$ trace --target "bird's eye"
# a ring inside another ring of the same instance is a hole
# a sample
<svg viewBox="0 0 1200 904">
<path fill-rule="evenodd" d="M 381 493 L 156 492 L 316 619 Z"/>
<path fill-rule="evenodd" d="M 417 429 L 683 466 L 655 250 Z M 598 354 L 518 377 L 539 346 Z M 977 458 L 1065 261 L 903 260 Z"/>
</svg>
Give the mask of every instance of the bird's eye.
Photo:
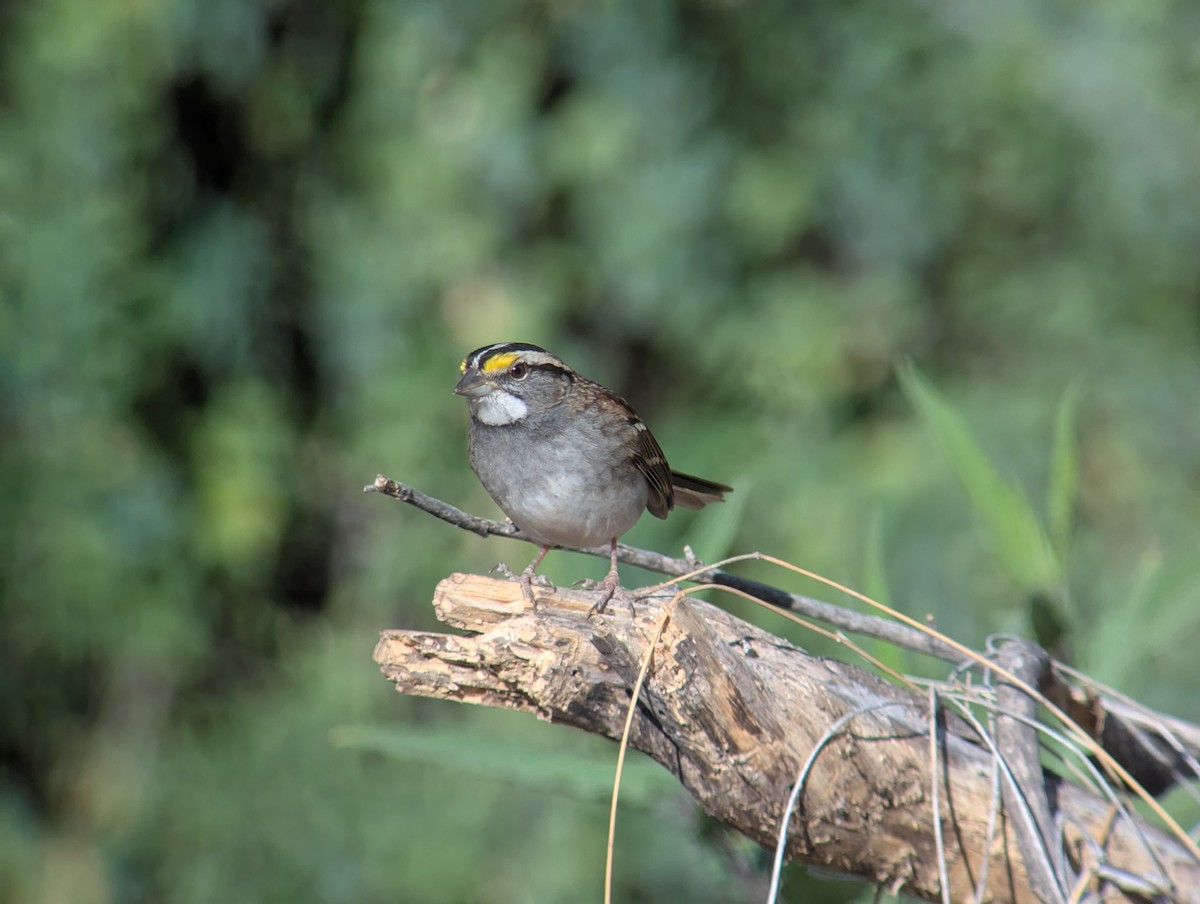
<svg viewBox="0 0 1200 904">
<path fill-rule="evenodd" d="M 528 365 L 519 362 L 512 365 L 509 372 L 511 378 L 518 381 L 523 380 L 528 376 L 529 370 Z"/>
</svg>

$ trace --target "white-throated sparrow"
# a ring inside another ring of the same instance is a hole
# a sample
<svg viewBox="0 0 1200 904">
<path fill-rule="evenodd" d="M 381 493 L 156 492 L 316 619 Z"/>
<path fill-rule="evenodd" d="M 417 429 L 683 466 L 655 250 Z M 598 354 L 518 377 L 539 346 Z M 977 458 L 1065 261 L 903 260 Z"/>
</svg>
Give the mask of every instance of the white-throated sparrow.
<svg viewBox="0 0 1200 904">
<path fill-rule="evenodd" d="M 484 486 L 511 521 L 541 547 L 520 578 L 525 597 L 533 604 L 532 580 L 537 566 L 552 546 L 586 547 L 610 543 L 610 570 L 600 586 L 603 595 L 592 611 L 601 612 L 618 587 L 617 538 L 630 529 L 645 509 L 663 519 L 676 504 L 694 510 L 721 499 L 733 488 L 671 470 L 657 441 L 629 403 L 603 386 L 581 376 L 540 346 L 506 341 L 475 350 L 461 363 L 462 376 L 453 392 L 468 399 L 471 418 L 469 441 L 470 465 Z"/>
</svg>

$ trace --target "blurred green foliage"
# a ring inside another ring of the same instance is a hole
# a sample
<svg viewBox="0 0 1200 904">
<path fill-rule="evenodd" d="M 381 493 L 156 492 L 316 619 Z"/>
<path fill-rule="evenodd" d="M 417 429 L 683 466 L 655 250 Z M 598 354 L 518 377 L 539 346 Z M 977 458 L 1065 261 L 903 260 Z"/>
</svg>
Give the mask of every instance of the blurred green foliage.
<svg viewBox="0 0 1200 904">
<path fill-rule="evenodd" d="M 691 542 L 702 557 L 759 549 L 878 593 L 971 644 L 995 629 L 1034 631 L 1038 597 L 1061 605 L 1062 646 L 1082 669 L 1183 718 L 1199 718 L 1200 561 L 1195 555 L 1200 509 L 1200 125 L 1193 3 L 1133 3 L 521 3 L 47 0 L 0 4 L 0 617 L 0 881 L 6 901 L 575 901 L 600 895 L 606 807 L 568 781 L 538 793 L 499 762 L 495 778 L 439 757 L 448 736 L 485 750 L 543 749 L 556 774 L 581 739 L 533 720 L 397 698 L 369 660 L 378 628 L 432 624 L 429 593 L 445 573 L 526 561 L 527 550 L 469 536 L 358 489 L 381 471 L 481 513 L 496 511 L 465 466 L 465 410 L 450 394 L 463 353 L 501 338 L 540 342 L 633 399 L 679 468 L 739 485 L 739 517 L 708 512 L 639 525 L 629 539 L 669 551 Z M 706 840 L 694 812 L 666 791 L 662 805 L 633 804 L 620 823 L 617 900 L 753 901 L 724 847 Z M 404 753 L 333 742 L 346 724 L 397 725 Z M 845 900 L 868 891 L 794 875 L 795 900 Z M 603 564 L 560 553 L 546 563 L 555 581 L 599 576 Z M 911 359 L 925 376 L 916 409 L 900 390 L 896 364 Z"/>
</svg>

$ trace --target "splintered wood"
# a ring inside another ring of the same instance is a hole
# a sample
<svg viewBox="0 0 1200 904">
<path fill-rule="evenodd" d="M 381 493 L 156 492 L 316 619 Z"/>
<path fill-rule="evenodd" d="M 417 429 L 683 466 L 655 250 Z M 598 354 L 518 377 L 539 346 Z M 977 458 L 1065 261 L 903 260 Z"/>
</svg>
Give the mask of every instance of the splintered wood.
<svg viewBox="0 0 1200 904">
<path fill-rule="evenodd" d="M 633 721 L 631 744 L 666 767 L 709 813 L 767 847 L 774 847 L 786 802 L 803 764 L 821 743 L 788 830 L 787 855 L 811 864 L 852 874 L 919 897 L 940 901 L 939 857 L 933 818 L 934 782 L 951 900 L 973 900 L 982 879 L 984 901 L 1036 902 L 1012 827 L 1001 812 L 989 837 L 989 815 L 995 809 L 994 759 L 969 726 L 953 717 L 930 718 L 929 699 L 847 663 L 814 656 L 711 605 L 667 593 L 631 602 L 615 599 L 603 616 L 587 619 L 594 593 L 537 588 L 538 609 L 530 609 L 515 582 L 458 573 L 440 582 L 433 600 L 439 621 L 466 634 L 392 630 L 383 632 L 374 657 L 399 692 L 530 712 L 542 718 L 619 739 L 636 676 L 666 605 L 670 610 Z M 1200 900 L 1200 868 L 1174 839 L 1151 827 L 1136 828 L 1103 800 L 1072 784 L 1059 783 L 1053 795 L 1059 822 L 1070 827 L 1067 857 L 1077 869 L 1101 863 L 1130 876 L 1156 876 L 1177 900 Z M 1106 899 L 1124 899 L 1097 879 L 1092 886 Z M 931 727 L 937 731 L 935 764 L 930 742 Z"/>
</svg>

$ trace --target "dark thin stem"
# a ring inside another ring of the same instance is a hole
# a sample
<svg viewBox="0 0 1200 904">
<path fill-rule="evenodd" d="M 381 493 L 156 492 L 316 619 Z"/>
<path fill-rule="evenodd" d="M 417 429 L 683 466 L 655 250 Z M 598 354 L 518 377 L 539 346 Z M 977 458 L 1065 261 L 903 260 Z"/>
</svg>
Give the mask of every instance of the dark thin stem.
<svg viewBox="0 0 1200 904">
<path fill-rule="evenodd" d="M 1005 812 L 1012 818 L 1031 887 L 1041 902 L 1065 902 L 1067 884 L 1061 864 L 1062 846 L 1057 834 L 1050 804 L 1047 777 L 1042 767 L 1036 725 L 1038 700 L 999 677 L 996 688 L 997 709 L 995 734 L 997 746 L 1013 777 L 1015 788 L 1007 782 L 1002 783 Z M 992 657 L 996 663 L 1030 687 L 1039 687 L 1050 670 L 1050 659 L 1045 650 L 1033 642 L 1020 638 L 1009 638 Z"/>
<path fill-rule="evenodd" d="M 957 663 L 962 655 L 940 641 L 906 625 L 817 600 L 732 574 L 720 569 L 709 569 L 693 579 L 739 590 L 778 608 L 826 623 L 855 634 L 876 638 L 914 652 Z M 399 482 L 380 475 L 373 484 L 364 487 L 364 492 L 376 492 L 409 504 L 450 524 L 483 536 L 495 536 L 537 544 L 510 523 L 477 517 Z M 618 560 L 654 572 L 674 577 L 692 573 L 703 564 L 692 559 L 669 557 L 653 551 L 618 544 Z M 609 558 L 610 548 L 606 545 L 589 548 L 561 547 L 572 551 L 604 558 Z"/>
</svg>

